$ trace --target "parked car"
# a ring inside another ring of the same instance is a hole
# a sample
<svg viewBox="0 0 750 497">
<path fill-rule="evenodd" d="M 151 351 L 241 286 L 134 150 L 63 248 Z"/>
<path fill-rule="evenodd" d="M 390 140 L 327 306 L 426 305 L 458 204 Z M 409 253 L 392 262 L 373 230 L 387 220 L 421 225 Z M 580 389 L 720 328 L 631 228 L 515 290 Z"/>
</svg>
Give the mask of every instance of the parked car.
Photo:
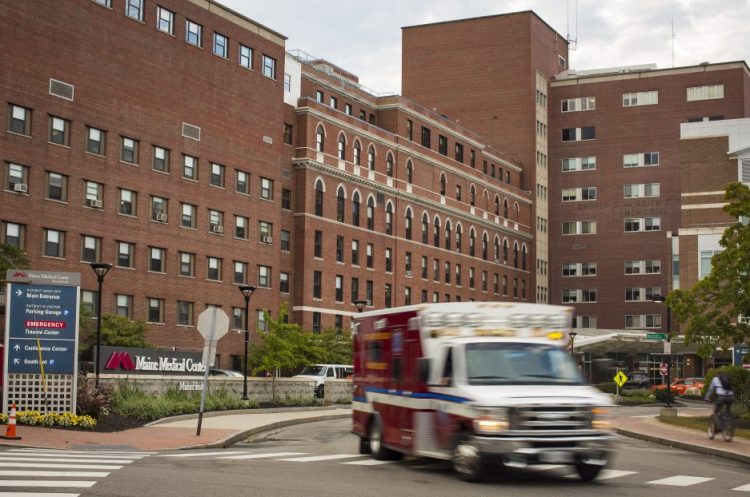
<svg viewBox="0 0 750 497">
<path fill-rule="evenodd" d="M 240 378 L 244 376 L 242 372 L 237 371 L 233 370 L 217 369 L 211 368 L 209 372 L 209 376 L 217 376 L 236 377 L 240 377 Z"/>
<path fill-rule="evenodd" d="M 631 372 L 626 374 L 628 380 L 623 387 L 628 388 L 647 388 L 651 385 L 651 381 L 649 376 L 645 373 L 641 372 Z"/>
<path fill-rule="evenodd" d="M 692 377 L 686 378 L 678 378 L 673 381 L 670 388 L 676 395 L 684 395 L 688 389 L 696 389 L 701 390 L 704 386 L 704 378 Z M 654 390 L 662 390 L 666 389 L 666 385 L 661 384 L 654 387 Z"/>
<path fill-rule="evenodd" d="M 353 366 L 349 365 L 331 364 L 315 364 L 317 365 L 307 366 L 298 374 L 293 377 L 296 378 L 315 379 L 315 395 L 321 399 L 324 395 L 324 383 L 327 378 L 332 379 L 341 379 L 350 378 L 353 374 Z"/>
</svg>

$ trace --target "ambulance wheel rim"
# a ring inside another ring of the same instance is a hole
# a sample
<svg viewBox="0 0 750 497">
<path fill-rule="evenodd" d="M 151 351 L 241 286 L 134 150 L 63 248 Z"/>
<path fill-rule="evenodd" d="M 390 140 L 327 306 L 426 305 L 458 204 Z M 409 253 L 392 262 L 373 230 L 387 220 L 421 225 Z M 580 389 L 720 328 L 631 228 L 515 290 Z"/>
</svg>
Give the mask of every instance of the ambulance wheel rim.
<svg viewBox="0 0 750 497">
<path fill-rule="evenodd" d="M 478 449 L 473 445 L 463 441 L 456 446 L 454 453 L 453 462 L 455 470 L 459 473 L 465 475 L 472 475 L 477 472 L 479 464 L 480 456 Z"/>
<path fill-rule="evenodd" d="M 370 435 L 369 439 L 371 452 L 374 454 L 379 454 L 381 447 L 381 439 L 380 426 L 377 421 L 373 423 L 370 431 Z"/>
</svg>

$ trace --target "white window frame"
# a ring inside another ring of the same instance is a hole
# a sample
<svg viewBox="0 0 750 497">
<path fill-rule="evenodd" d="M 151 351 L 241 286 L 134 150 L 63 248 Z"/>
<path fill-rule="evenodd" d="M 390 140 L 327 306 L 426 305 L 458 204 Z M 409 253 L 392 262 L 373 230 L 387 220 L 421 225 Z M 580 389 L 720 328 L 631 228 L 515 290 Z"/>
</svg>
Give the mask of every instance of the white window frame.
<svg viewBox="0 0 750 497">
<path fill-rule="evenodd" d="M 596 97 L 577 97 L 579 98 L 565 99 L 561 100 L 561 113 L 596 110 Z"/>
<path fill-rule="evenodd" d="M 186 23 L 186 36 L 185 41 L 189 44 L 198 47 L 202 47 L 202 36 L 203 26 L 187 18 Z"/>
<path fill-rule="evenodd" d="M 591 235 L 596 234 L 597 231 L 596 220 L 584 220 L 582 221 L 570 221 L 562 223 L 562 236 L 585 235 Z M 566 226 L 568 231 L 566 234 Z"/>
<path fill-rule="evenodd" d="M 125 5 L 125 13 L 128 18 L 134 19 L 138 21 L 143 22 L 144 12 L 144 0 L 126 0 Z"/>
<path fill-rule="evenodd" d="M 212 53 L 217 56 L 228 60 L 229 50 L 229 38 L 221 33 L 214 32 L 213 36 L 212 49 Z"/>
<path fill-rule="evenodd" d="M 643 106 L 650 105 L 658 105 L 658 91 L 654 90 L 652 91 L 633 92 L 627 93 L 623 93 L 622 97 L 623 107 Z"/>
<path fill-rule="evenodd" d="M 562 160 L 562 172 L 570 172 L 581 171 L 596 170 L 596 156 L 590 156 L 588 157 L 584 157 L 566 158 Z"/>
<path fill-rule="evenodd" d="M 660 153 L 656 151 L 650 152 L 623 154 L 623 168 L 660 166 Z"/>
<path fill-rule="evenodd" d="M 724 84 L 716 84 L 714 85 L 708 85 L 696 87 L 688 87 L 686 91 L 686 98 L 688 102 L 693 101 L 716 99 L 724 99 Z"/>
<path fill-rule="evenodd" d="M 254 50 L 250 47 L 240 43 L 238 53 L 239 61 L 239 65 L 247 69 L 253 69 L 253 56 Z"/>
<path fill-rule="evenodd" d="M 157 6 L 157 30 L 168 34 L 172 36 L 174 35 L 174 22 L 175 16 L 173 12 L 161 6 Z"/>
</svg>

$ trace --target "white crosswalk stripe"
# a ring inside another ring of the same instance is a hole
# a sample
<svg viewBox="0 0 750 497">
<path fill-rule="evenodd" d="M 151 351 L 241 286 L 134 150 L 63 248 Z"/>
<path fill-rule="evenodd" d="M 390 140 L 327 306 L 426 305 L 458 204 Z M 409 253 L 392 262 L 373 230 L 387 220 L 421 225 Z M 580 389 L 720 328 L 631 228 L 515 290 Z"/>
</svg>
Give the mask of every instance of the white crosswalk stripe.
<svg viewBox="0 0 750 497">
<path fill-rule="evenodd" d="M 390 464 L 394 463 L 396 461 L 391 461 L 372 459 L 364 459 L 364 460 L 345 462 L 341 464 L 350 465 L 373 466 L 377 465 Z"/>
<path fill-rule="evenodd" d="M 595 480 L 604 480 L 617 478 L 639 473 L 635 471 L 612 470 L 608 469 L 603 469 L 599 474 Z M 580 476 L 576 473 L 572 473 L 574 474 L 565 475 L 565 478 L 576 479 Z"/>
<path fill-rule="evenodd" d="M 277 453 L 265 453 L 247 454 L 236 456 L 232 456 L 220 457 L 217 459 L 247 460 L 252 459 L 275 458 L 293 456 L 299 456 L 307 454 L 302 452 L 279 452 Z"/>
<path fill-rule="evenodd" d="M 47 481 L 33 480 L 0 480 L 0 487 L 14 487 L 33 488 L 37 487 L 44 488 L 89 488 L 96 484 L 96 481 L 82 481 L 60 480 L 51 480 Z"/>
<path fill-rule="evenodd" d="M 649 484 L 664 485 L 675 486 L 679 486 L 684 487 L 702 483 L 708 481 L 715 479 L 713 478 L 705 477 L 701 477 L 681 475 L 671 477 L 647 482 L 645 483 Z"/>
<path fill-rule="evenodd" d="M 78 497 L 81 495 L 77 493 L 59 493 L 57 492 L 51 493 L 43 492 L 45 493 L 31 492 L 0 492 L 0 497 Z"/>
<path fill-rule="evenodd" d="M 38 462 L 59 462 L 82 463 L 93 463 L 95 462 L 105 464 L 128 464 L 134 461 L 127 459 L 111 459 L 78 457 L 74 458 L 67 458 L 59 456 L 49 457 L 41 457 L 37 456 L 29 457 L 19 457 L 17 454 L 12 456 L 0 456 L 0 466 L 2 466 L 4 462 L 19 462 L 25 460 L 32 460 Z"/>
<path fill-rule="evenodd" d="M 224 456 L 232 454 L 244 454 L 245 452 L 220 451 L 220 452 L 194 453 L 189 453 L 167 454 L 159 456 L 161 457 L 187 458 L 207 457 L 216 456 Z"/>
<path fill-rule="evenodd" d="M 750 492 L 750 484 L 746 484 L 748 485 L 744 485 L 737 487 L 736 487 L 731 490 L 738 491 Z"/>
<path fill-rule="evenodd" d="M 361 455 L 357 454 L 333 454 L 331 455 L 324 455 L 312 456 L 293 458 L 288 458 L 278 459 L 279 461 L 298 462 L 307 462 L 322 461 L 362 457 Z"/>
<path fill-rule="evenodd" d="M 156 454 L 156 452 L 116 451 L 95 449 L 89 450 L 50 449 L 26 448 L 20 448 L 18 449 L 10 449 L 4 452 L 9 453 L 32 453 L 55 454 L 69 454 L 92 455 L 104 455 L 112 457 L 124 457 L 138 459 Z"/>
<path fill-rule="evenodd" d="M 109 475 L 111 472 L 97 472 L 91 471 L 87 472 L 83 471 L 46 471 L 24 470 L 0 470 L 0 476 L 27 477 L 31 476 L 36 477 L 62 477 L 95 478 L 103 478 Z"/>
</svg>

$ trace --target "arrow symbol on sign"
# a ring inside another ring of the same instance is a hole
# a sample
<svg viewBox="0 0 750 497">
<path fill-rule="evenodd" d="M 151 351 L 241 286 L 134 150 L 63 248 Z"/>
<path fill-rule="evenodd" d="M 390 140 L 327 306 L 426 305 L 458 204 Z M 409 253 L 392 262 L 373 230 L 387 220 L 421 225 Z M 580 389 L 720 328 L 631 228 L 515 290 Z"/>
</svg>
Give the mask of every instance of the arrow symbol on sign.
<svg viewBox="0 0 750 497">
<path fill-rule="evenodd" d="M 14 364 L 20 364 L 20 359 L 16 359 L 18 358 L 14 359 Z"/>
<path fill-rule="evenodd" d="M 20 347 L 17 343 L 14 348 L 14 351 L 18 352 L 20 349 Z"/>
<path fill-rule="evenodd" d="M 23 293 L 23 291 L 19 289 L 19 290 L 16 291 L 16 295 L 19 296 L 21 296 Z"/>
</svg>

